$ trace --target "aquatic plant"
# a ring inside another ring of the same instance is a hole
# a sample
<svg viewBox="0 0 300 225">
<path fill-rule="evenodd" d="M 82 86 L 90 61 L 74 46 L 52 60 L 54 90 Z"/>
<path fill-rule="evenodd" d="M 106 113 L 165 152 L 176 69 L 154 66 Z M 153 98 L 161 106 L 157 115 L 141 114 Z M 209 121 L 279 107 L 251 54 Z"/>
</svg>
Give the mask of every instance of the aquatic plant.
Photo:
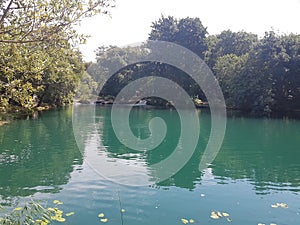
<svg viewBox="0 0 300 225">
<path fill-rule="evenodd" d="M 39 203 L 32 200 L 22 206 L 14 208 L 11 212 L 3 212 L 4 216 L 0 218 L 0 225 L 45 225 L 50 224 L 54 221 L 64 222 L 67 220 L 63 216 L 63 211 L 56 206 L 63 204 L 63 203 L 57 200 L 53 200 L 54 207 L 45 208 Z M 65 214 L 65 216 L 70 216 L 74 214 L 74 212 L 70 212 Z M 1 210 L 5 210 L 1 205 Z"/>
</svg>

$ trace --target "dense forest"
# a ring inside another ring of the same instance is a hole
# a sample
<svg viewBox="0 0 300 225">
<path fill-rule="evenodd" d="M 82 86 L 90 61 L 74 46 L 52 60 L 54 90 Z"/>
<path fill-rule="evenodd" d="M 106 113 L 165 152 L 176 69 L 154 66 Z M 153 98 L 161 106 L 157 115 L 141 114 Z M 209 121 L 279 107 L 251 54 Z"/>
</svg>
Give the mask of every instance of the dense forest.
<svg viewBox="0 0 300 225">
<path fill-rule="evenodd" d="M 150 54 L 147 50 L 147 42 L 142 46 L 121 48 L 116 46 L 100 47 L 96 50 L 97 63 L 84 63 L 80 53 L 77 49 L 78 43 L 84 42 L 86 37 L 78 34 L 74 28 L 74 24 L 78 24 L 82 18 L 88 17 L 100 13 L 107 13 L 107 9 L 111 6 L 109 1 L 67 1 L 57 2 L 53 0 L 49 1 L 28 1 L 27 5 L 21 1 L 3 0 L 0 5 L 0 103 L 1 113 L 9 113 L 17 111 L 23 111 L 30 113 L 42 107 L 49 106 L 58 106 L 71 103 L 75 97 L 85 102 L 93 95 L 99 95 L 103 98 L 109 96 L 113 99 L 121 89 L 133 80 L 150 75 L 165 77 L 179 83 L 196 102 L 205 102 L 206 98 L 201 89 L 187 74 L 175 67 L 157 62 L 145 62 L 127 66 L 109 79 L 100 92 L 98 88 L 104 77 L 116 68 L 127 65 L 128 57 Z M 198 18 L 189 18 L 177 19 L 171 16 L 163 17 L 152 23 L 148 40 L 156 40 L 172 42 L 183 46 L 192 51 L 204 60 L 213 72 L 221 87 L 225 98 L 227 107 L 257 114 L 269 114 L 273 112 L 283 112 L 300 110 L 300 34 L 280 34 L 270 31 L 262 37 L 244 31 L 236 32 L 225 30 L 219 34 L 209 35 L 206 28 Z"/>
<path fill-rule="evenodd" d="M 277 34 L 273 31 L 267 32 L 260 39 L 256 34 L 248 33 L 244 31 L 236 32 L 226 30 L 216 35 L 209 35 L 199 18 L 192 18 L 176 19 L 170 16 L 166 17 L 162 16 L 158 21 L 153 22 L 151 31 L 149 35 L 149 40 L 156 40 L 172 42 L 183 46 L 194 52 L 209 65 L 220 85 L 225 98 L 227 107 L 257 114 L 269 114 L 273 112 L 281 112 L 296 111 L 300 109 L 300 35 L 294 34 Z M 200 100 L 205 103 L 206 99 L 199 86 L 184 72 L 172 66 L 153 62 L 148 62 L 128 67 L 113 76 L 104 86 L 100 93 L 103 97 L 108 95 L 115 96 L 126 85 L 133 80 L 150 75 L 163 76 L 180 84 L 196 102 Z M 131 54 L 150 54 L 146 51 L 147 45 L 141 47 L 133 47 L 121 48 L 114 46 L 97 48 L 97 63 L 90 66 L 89 72 L 94 80 L 99 83 L 104 73 L 117 66 L 126 65 L 127 59 Z"/>
</svg>

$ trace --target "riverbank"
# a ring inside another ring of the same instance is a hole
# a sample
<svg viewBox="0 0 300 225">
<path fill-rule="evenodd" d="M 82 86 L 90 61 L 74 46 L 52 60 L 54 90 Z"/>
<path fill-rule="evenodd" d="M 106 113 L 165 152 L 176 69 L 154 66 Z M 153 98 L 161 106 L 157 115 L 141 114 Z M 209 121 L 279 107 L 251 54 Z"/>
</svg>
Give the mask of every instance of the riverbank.
<svg viewBox="0 0 300 225">
<path fill-rule="evenodd" d="M 275 111 L 270 113 L 260 112 L 254 112 L 242 110 L 234 108 L 226 107 L 228 117 L 252 117 L 259 118 L 280 118 L 284 119 L 288 118 L 293 119 L 300 119 L 300 110 L 290 111 L 283 111 L 277 112 Z M 9 112 L 0 112 L 0 126 L 6 125 L 10 123 L 10 122 L 14 120 L 25 119 L 36 119 L 39 117 L 39 113 L 43 111 L 47 111 L 53 109 L 62 107 L 64 106 L 53 106 L 46 105 L 35 108 L 35 110 L 30 112 L 26 112 L 21 109 L 15 108 L 16 109 Z M 165 102 L 155 102 L 149 101 L 145 106 L 135 105 L 143 108 L 160 109 L 164 109 L 173 108 L 172 104 Z M 92 101 L 82 102 L 78 100 L 74 100 L 73 104 L 68 105 L 79 104 L 95 104 L 101 106 L 110 106 L 113 104 L 113 100 L 105 102 L 101 102 L 101 104 Z M 209 110 L 209 104 L 206 102 L 198 102 L 194 102 L 196 108 L 203 110 Z"/>
<path fill-rule="evenodd" d="M 34 119 L 38 118 L 38 116 L 39 112 L 44 111 L 46 111 L 57 107 L 52 106 L 52 107 L 47 105 L 45 106 L 41 106 L 37 107 L 32 111 L 24 111 L 23 109 L 19 108 L 14 108 L 14 109 L 7 112 L 0 112 L 0 126 L 2 126 L 10 123 L 10 121 L 22 119 L 28 119 L 32 118 Z"/>
</svg>

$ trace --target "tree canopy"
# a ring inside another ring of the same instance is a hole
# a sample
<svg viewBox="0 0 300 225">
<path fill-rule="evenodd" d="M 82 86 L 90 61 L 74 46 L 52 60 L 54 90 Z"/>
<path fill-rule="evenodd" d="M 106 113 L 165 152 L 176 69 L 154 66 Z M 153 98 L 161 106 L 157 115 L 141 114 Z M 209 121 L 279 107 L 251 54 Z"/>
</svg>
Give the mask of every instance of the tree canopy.
<svg viewBox="0 0 300 225">
<path fill-rule="evenodd" d="M 1 0 L 0 5 L 0 92 L 0 108 L 2 112 L 19 111 L 31 112 L 37 107 L 44 105 L 61 105 L 71 102 L 80 79 L 85 69 L 80 52 L 76 48 L 77 45 L 85 40 L 86 36 L 79 34 L 75 29 L 75 25 L 78 25 L 83 18 L 92 16 L 101 13 L 107 13 L 112 1 L 108 0 L 65 0 L 61 1 L 47 0 L 38 1 L 32 0 Z"/>
<path fill-rule="evenodd" d="M 83 65 L 81 54 L 76 48 L 77 44 L 84 41 L 86 37 L 76 32 L 74 26 L 79 24 L 82 19 L 101 13 L 107 14 L 113 0 L 66 0 L 62 1 L 46 0 L 39 1 L 31 0 L 0 0 L 0 111 L 7 112 L 21 109 L 29 113 L 42 105 L 61 105 L 71 102 L 77 89 L 77 96 L 87 100 L 89 95 L 98 95 L 97 84 L 102 84 L 106 76 L 117 68 L 123 68 L 108 80 L 99 94 L 105 96 L 109 95 L 114 96 L 131 81 L 146 76 L 162 76 L 177 82 L 193 99 L 207 101 L 201 89 L 186 73 L 172 66 L 156 62 L 144 62 L 126 66 L 128 57 L 137 59 L 144 54 L 150 54 L 147 50 L 147 43 L 141 47 L 132 47 L 122 48 L 114 46 L 97 48 L 97 63 Z M 209 35 L 206 28 L 199 18 L 186 18 L 178 19 L 171 16 L 163 16 L 152 23 L 149 39 L 176 43 L 192 51 L 205 61 L 214 73 L 223 91 L 227 107 L 262 114 L 268 114 L 278 111 L 294 111 L 300 109 L 300 34 L 277 34 L 273 31 L 268 32 L 261 38 L 254 34 L 243 31 L 236 32 L 229 30 L 225 30 L 215 35 Z"/>
<path fill-rule="evenodd" d="M 199 18 L 189 18 L 189 17 L 182 19 L 175 19 L 171 16 L 167 17 L 162 16 L 158 21 L 152 23 L 152 29 L 149 35 L 149 40 L 155 40 L 173 42 L 177 44 L 181 45 L 192 51 L 201 57 L 203 57 L 204 53 L 207 49 L 207 44 L 205 38 L 208 33 L 206 29 L 202 24 Z"/>
<path fill-rule="evenodd" d="M 228 106 L 249 111 L 267 113 L 274 111 L 291 111 L 298 110 L 300 105 L 300 75 L 299 71 L 300 63 L 300 35 L 291 34 L 279 36 L 272 31 L 266 32 L 264 37 L 251 47 L 248 52 L 242 55 L 231 54 L 219 57 L 217 59 L 213 69 L 218 79 L 225 94 Z M 223 81 L 226 76 L 226 82 Z"/>
<path fill-rule="evenodd" d="M 11 43 L 19 43 L 38 42 L 58 40 L 62 39 L 67 40 L 78 36 L 77 32 L 74 29 L 74 25 L 78 24 L 83 18 L 92 16 L 101 13 L 106 13 L 111 4 L 109 0 L 62 0 L 64 1 L 46 0 L 39 1 L 33 0 L 1 0 L 0 5 L 0 42 Z M 63 37 L 60 37 L 61 32 L 65 34 Z"/>
<path fill-rule="evenodd" d="M 261 38 L 254 34 L 243 31 L 236 32 L 229 30 L 225 30 L 219 34 L 215 35 L 209 35 L 199 18 L 191 18 L 177 19 L 171 16 L 165 17 L 163 16 L 156 21 L 152 23 L 152 29 L 149 35 L 149 40 L 155 40 L 173 42 L 183 46 L 194 52 L 206 62 L 214 73 L 222 89 L 226 102 L 227 108 L 237 109 L 257 114 L 269 114 L 273 112 L 284 111 L 294 111 L 300 109 L 300 35 L 294 34 L 277 34 L 273 31 L 268 32 Z M 156 62 L 149 62 L 142 65 L 127 67 L 113 76 L 104 87 L 102 94 L 115 96 L 123 87 L 131 81 L 139 77 L 152 75 L 165 77 L 176 82 L 187 91 L 192 98 L 199 99 L 206 102 L 206 98 L 201 89 L 187 74 L 174 67 Z M 97 81 L 101 80 L 103 70 L 114 63 L 120 67 L 126 62 L 126 55 L 129 49 L 125 49 L 114 47 L 103 48 L 98 48 L 98 67 L 103 69 L 96 76 L 92 75 Z M 130 54 L 139 54 L 137 48 L 132 48 Z M 91 66 L 95 69 L 97 64 Z"/>
</svg>

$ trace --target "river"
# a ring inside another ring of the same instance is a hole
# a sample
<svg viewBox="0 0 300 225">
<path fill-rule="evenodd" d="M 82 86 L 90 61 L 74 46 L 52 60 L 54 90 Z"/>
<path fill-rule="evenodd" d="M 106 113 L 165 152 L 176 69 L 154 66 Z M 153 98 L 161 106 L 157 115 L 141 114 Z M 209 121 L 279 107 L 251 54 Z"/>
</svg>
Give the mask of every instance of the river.
<svg viewBox="0 0 300 225">
<path fill-rule="evenodd" d="M 31 199 L 40 200 L 49 207 L 56 198 L 65 203 L 60 207 L 66 212 L 75 212 L 75 214 L 67 218 L 67 225 L 101 224 L 98 214 L 103 212 L 108 220 L 107 224 L 150 225 L 183 224 L 182 219 L 192 220 L 195 224 L 211 224 L 254 225 L 258 224 L 299 225 L 300 213 L 300 121 L 293 119 L 250 118 L 230 115 L 227 119 L 227 126 L 223 144 L 216 158 L 204 170 L 199 171 L 198 167 L 210 134 L 210 113 L 204 110 L 196 112 L 200 122 L 200 135 L 197 146 L 190 159 L 172 177 L 155 183 L 155 174 L 151 166 L 169 156 L 180 142 L 180 123 L 179 116 L 175 110 L 167 109 L 133 109 L 130 115 L 130 124 L 133 134 L 141 138 L 147 138 L 150 133 L 148 124 L 152 117 L 160 117 L 165 121 L 167 128 L 166 137 L 156 149 L 149 151 L 135 151 L 123 145 L 115 135 L 110 119 L 111 107 L 96 107 L 94 123 L 90 124 L 88 116 L 80 118 L 82 126 L 74 128 L 74 115 L 71 107 L 68 108 L 44 112 L 35 120 L 19 120 L 0 127 L 0 204 L 8 207 L 15 206 Z M 230 216 L 223 216 L 216 219 L 211 218 L 211 211 L 218 212 L 226 212 Z M 77 113 L 83 114 L 93 106 L 75 106 Z M 284 203 L 288 207 L 273 207 L 277 203 Z M 125 171 L 127 167 L 134 168 L 131 172 Z"/>
</svg>

